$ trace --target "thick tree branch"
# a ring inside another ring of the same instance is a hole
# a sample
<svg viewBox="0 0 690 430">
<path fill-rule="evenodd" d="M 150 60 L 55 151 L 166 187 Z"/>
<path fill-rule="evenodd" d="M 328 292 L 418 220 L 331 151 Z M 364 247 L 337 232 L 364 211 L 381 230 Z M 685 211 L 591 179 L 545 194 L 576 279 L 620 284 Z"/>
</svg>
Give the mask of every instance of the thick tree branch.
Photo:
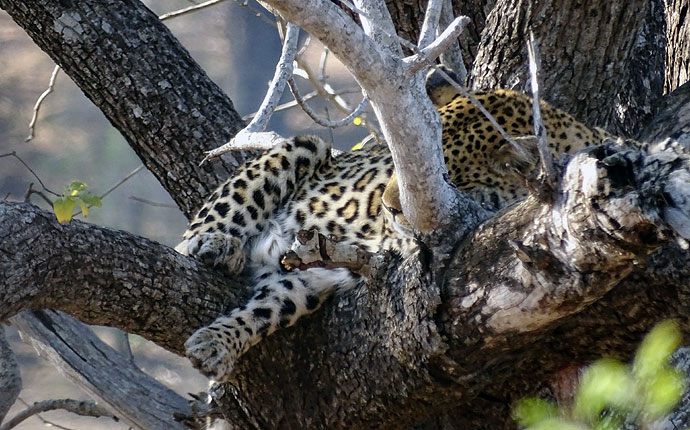
<svg viewBox="0 0 690 430">
<path fill-rule="evenodd" d="M 529 356 L 531 344 L 542 341 L 544 332 L 564 326 L 590 303 L 597 301 L 646 258 L 648 254 L 674 238 L 674 231 L 664 222 L 665 209 L 672 207 L 688 215 L 687 190 L 669 188 L 668 177 L 690 173 L 689 155 L 677 146 L 652 154 L 609 146 L 582 153 L 569 162 L 554 207 L 530 199 L 486 224 L 459 248 L 448 264 L 444 256 L 420 254 L 373 274 L 368 289 L 358 289 L 324 306 L 324 311 L 264 340 L 238 362 L 234 385 L 228 385 L 219 399 L 238 426 L 272 428 L 279 422 L 282 428 L 363 426 L 402 428 L 443 408 L 471 402 L 481 392 L 489 392 L 515 375 L 508 363 Z M 129 235 L 76 222 L 61 227 L 50 215 L 25 204 L 3 203 L 0 262 L 1 284 L 5 286 L 0 301 L 5 317 L 24 307 L 58 307 L 94 322 L 107 323 L 141 334 L 177 352 L 192 329 L 242 301 L 238 295 L 227 291 L 218 277 L 168 249 Z M 672 316 L 690 306 L 686 273 L 677 289 L 684 294 L 681 301 L 661 315 Z M 592 330 L 591 344 L 606 342 L 612 333 Z M 592 349 L 592 345 L 578 345 L 576 356 Z M 652 324 L 651 318 L 637 322 L 642 330 Z M 371 379 L 372 370 L 391 376 Z M 286 407 L 264 409 L 266 402 Z M 335 412 L 329 406 L 337 399 L 339 407 Z"/>
<path fill-rule="evenodd" d="M 420 73 L 410 79 L 402 62 L 401 50 L 386 40 L 395 34 L 389 30 L 390 18 L 387 11 L 381 10 L 382 1 L 364 1 L 356 3 L 368 16 L 362 18 L 367 34 L 329 0 L 291 0 L 275 1 L 265 1 L 278 10 L 283 17 L 303 28 L 322 42 L 336 55 L 351 72 L 370 99 L 393 157 L 399 184 L 401 204 L 406 217 L 414 227 L 424 232 L 428 232 L 439 226 L 456 212 L 459 205 L 458 197 L 453 188 L 443 179 L 446 170 L 441 149 L 441 131 L 437 113 L 425 93 Z M 427 155 L 422 158 L 418 157 L 421 152 Z"/>
<path fill-rule="evenodd" d="M 250 291 L 250 287 L 242 288 L 237 283 L 166 247 L 137 236 L 72 220 L 69 225 L 60 225 L 53 214 L 41 210 L 29 204 L 0 202 L 0 320 L 4 320 L 22 310 L 48 308 L 62 310 L 88 323 L 114 326 L 131 333 L 137 333 L 174 352 L 182 352 L 182 344 L 195 328 L 208 323 L 224 312 L 243 303 Z"/>
<path fill-rule="evenodd" d="M 187 414 L 190 410 L 187 401 L 133 365 L 131 361 L 122 356 L 99 340 L 90 329 L 67 315 L 56 311 L 37 311 L 23 313 L 10 319 L 23 335 L 29 336 L 30 342 L 41 356 L 58 368 L 71 380 L 76 383 L 96 399 L 103 399 L 102 405 L 99 409 L 101 416 L 104 408 L 108 410 L 107 415 L 115 416 L 135 428 L 148 429 L 180 429 L 184 428 L 174 419 L 174 414 Z M 79 343 L 70 341 L 79 338 Z"/>
<path fill-rule="evenodd" d="M 16 400 L 22 388 L 22 382 L 17 362 L 13 352 L 8 343 L 5 336 L 4 327 L 0 327 L 0 393 L 3 393 L 0 397 L 0 424 L 4 422 L 4 418 Z"/>
<path fill-rule="evenodd" d="M 267 428 L 280 421 L 281 428 L 299 428 L 308 425 L 323 428 L 367 427 L 382 428 L 403 428 L 441 409 L 463 405 L 464 420 L 474 419 L 468 428 L 498 428 L 495 423 L 510 416 L 503 410 L 484 425 L 476 424 L 487 417 L 474 406 L 480 393 L 504 399 L 506 395 L 524 395 L 525 375 L 544 382 L 547 373 L 568 362 L 561 350 L 580 357 L 596 357 L 609 344 L 631 343 L 630 326 L 619 335 L 593 323 L 589 313 L 587 342 L 572 342 L 578 353 L 561 345 L 551 350 L 540 347 L 549 332 L 567 324 L 574 328 L 581 312 L 611 291 L 627 275 L 645 262 L 647 255 L 673 239 L 675 232 L 664 222 L 664 208 L 680 204 L 685 214 L 690 213 L 686 190 L 667 200 L 658 197 L 670 194 L 665 178 L 678 174 L 690 175 L 690 156 L 677 146 L 651 155 L 609 145 L 577 156 L 569 163 L 560 184 L 559 198 L 553 206 L 530 199 L 488 222 L 461 245 L 449 263 L 442 266 L 443 256 L 421 254 L 386 267 L 386 275 L 374 275 L 366 291 L 355 291 L 326 306 L 321 317 L 308 320 L 257 345 L 238 364 L 235 382 L 218 399 L 237 425 L 244 428 Z M 662 317 L 680 317 L 684 328 L 690 327 L 684 308 L 690 304 L 690 269 L 681 262 L 672 266 L 651 258 L 652 274 L 674 267 L 679 281 L 674 285 L 684 298 L 661 313 L 656 306 L 653 313 L 617 313 L 619 327 L 625 327 L 626 321 L 636 321 L 636 338 Z M 278 411 L 248 410 L 247 405 L 268 404 L 289 399 L 290 403 Z M 611 301 L 597 312 L 605 314 L 619 309 L 619 303 Z M 568 333 L 557 336 L 554 344 L 575 336 Z M 514 386 L 501 397 L 497 393 L 512 381 Z M 272 392 L 269 382 L 284 387 L 279 394 Z M 530 371 L 521 378 L 516 378 L 516 368 Z M 388 377 L 370 378 L 372 370 Z M 435 275 L 423 276 L 427 264 Z M 338 401 L 335 416 L 329 405 Z M 274 361 L 276 354 L 281 356 L 280 364 Z M 330 383 L 317 382 L 326 377 Z M 346 365 L 349 372 L 339 372 Z M 309 337 L 308 345 L 300 340 Z M 510 399 L 500 402 L 503 408 Z"/>
</svg>

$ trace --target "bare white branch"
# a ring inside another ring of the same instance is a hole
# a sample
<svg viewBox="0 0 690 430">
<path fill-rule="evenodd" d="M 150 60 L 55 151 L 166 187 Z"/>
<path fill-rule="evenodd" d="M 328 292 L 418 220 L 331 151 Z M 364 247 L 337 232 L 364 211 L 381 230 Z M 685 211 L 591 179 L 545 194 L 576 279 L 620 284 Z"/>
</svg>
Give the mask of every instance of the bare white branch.
<svg viewBox="0 0 690 430">
<path fill-rule="evenodd" d="M 83 401 L 79 401 L 71 399 L 58 399 L 46 401 L 38 402 L 20 412 L 11 419 L 0 426 L 0 430 L 8 430 L 13 428 L 26 419 L 34 415 L 44 412 L 60 409 L 68 411 L 82 416 L 101 417 L 110 417 L 117 421 L 119 420 L 105 408 L 92 402 Z"/>
<path fill-rule="evenodd" d="M 388 15 L 380 9 L 385 7 L 381 1 L 360 1 L 355 3 L 360 10 L 366 14 L 369 25 L 365 27 L 366 31 L 378 36 L 370 37 L 343 12 L 330 1 L 322 0 L 265 0 L 286 19 L 299 25 L 327 46 L 350 71 L 370 99 L 395 163 L 400 192 L 400 202 L 406 217 L 415 228 L 424 232 L 432 231 L 457 212 L 457 192 L 443 179 L 446 172 L 441 145 L 441 129 L 438 114 L 426 95 L 421 74 L 410 77 L 401 62 L 401 52 L 391 54 L 391 47 L 374 42 L 375 38 L 381 39 L 383 35 L 398 40 L 386 25 L 389 19 L 380 18 L 379 13 Z M 417 52 L 416 45 L 406 42 L 413 51 Z M 381 20 L 386 21 L 381 28 L 377 26 Z"/>
<path fill-rule="evenodd" d="M 60 67 L 56 65 L 53 70 L 50 78 L 48 88 L 40 95 L 35 104 L 33 110 L 33 114 L 29 126 L 30 132 L 28 136 L 25 140 L 25 142 L 29 142 L 34 138 L 35 134 L 35 125 L 37 121 L 39 111 L 42 104 L 45 99 L 49 94 L 53 92 L 55 83 L 60 70 Z"/>
<path fill-rule="evenodd" d="M 344 118 L 338 121 L 334 121 L 322 118 L 311 109 L 311 108 L 302 97 L 296 84 L 293 78 L 289 78 L 288 83 L 289 87 L 296 101 L 307 115 L 315 122 L 323 127 L 334 128 L 341 127 L 352 122 L 354 118 L 361 114 L 364 109 L 368 104 L 369 101 L 367 97 L 364 97 L 357 107 Z"/>
<path fill-rule="evenodd" d="M 533 121 L 538 150 L 540 155 L 541 164 L 545 181 L 552 189 L 556 180 L 556 175 L 553 164 L 552 156 L 548 149 L 547 142 L 546 130 L 541 119 L 538 74 L 539 72 L 538 53 L 532 30 L 530 31 L 527 47 L 531 86 L 533 101 Z"/>
<path fill-rule="evenodd" d="M 443 5 L 443 0 L 429 0 L 426 9 L 424 19 L 420 33 L 418 42 L 418 46 L 421 50 L 431 44 L 436 35 L 439 28 L 440 18 Z"/>
<path fill-rule="evenodd" d="M 192 12 L 203 9 L 221 2 L 226 0 L 210 0 L 205 2 L 197 4 L 184 8 L 174 11 L 160 15 L 159 18 L 162 21 L 173 18 Z"/>
<path fill-rule="evenodd" d="M 446 49 L 440 56 L 440 60 L 443 65 L 454 71 L 457 75 L 461 84 L 465 84 L 467 81 L 467 71 L 463 60 L 462 53 L 459 42 L 455 41 L 449 45 Z M 448 27 L 454 19 L 454 14 L 452 2 L 451 0 L 443 0 L 443 5 L 438 28 L 437 29 L 437 37 L 443 32 L 440 30 Z"/>
<path fill-rule="evenodd" d="M 293 69 L 293 63 L 296 57 L 299 37 L 299 28 L 293 24 L 288 23 L 286 33 L 280 58 L 276 68 L 275 73 L 259 109 L 258 113 L 244 129 L 245 132 L 261 132 L 265 130 L 272 115 L 282 96 L 287 80 L 292 77 Z"/>
<path fill-rule="evenodd" d="M 371 37 L 378 46 L 387 54 L 398 57 L 402 57 L 402 49 L 399 42 L 394 25 L 387 6 L 384 0 L 352 0 L 356 8 L 352 10 L 356 10 L 359 14 L 365 33 Z"/>
<path fill-rule="evenodd" d="M 406 73 L 410 76 L 416 73 L 423 68 L 427 66 L 433 66 L 436 58 L 449 47 L 451 43 L 455 42 L 470 21 L 468 17 L 464 16 L 455 19 L 443 32 L 439 37 L 422 49 L 413 55 L 404 59 L 407 67 Z"/>
<path fill-rule="evenodd" d="M 299 27 L 291 23 L 288 23 L 282 51 L 272 80 L 265 96 L 257 113 L 249 124 L 232 139 L 220 147 L 208 152 L 202 162 L 218 157 L 233 150 L 254 148 L 269 149 L 265 145 L 278 142 L 273 135 L 263 133 L 281 98 L 287 81 L 293 74 L 293 63 L 297 54 L 299 34 Z M 251 133 L 262 133 L 259 137 L 252 137 Z"/>
</svg>

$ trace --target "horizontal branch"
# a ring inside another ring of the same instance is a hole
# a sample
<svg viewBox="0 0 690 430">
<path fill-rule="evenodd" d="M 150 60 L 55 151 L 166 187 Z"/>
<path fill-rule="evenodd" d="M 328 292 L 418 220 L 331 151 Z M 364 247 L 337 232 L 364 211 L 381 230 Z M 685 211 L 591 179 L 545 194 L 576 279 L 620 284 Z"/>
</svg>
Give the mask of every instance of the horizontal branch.
<svg viewBox="0 0 690 430">
<path fill-rule="evenodd" d="M 250 293 L 250 287 L 245 288 L 167 247 L 134 235 L 73 220 L 67 225 L 59 225 L 54 215 L 29 204 L 0 202 L 0 320 L 4 320 L 23 310 L 47 308 L 62 310 L 88 323 L 117 327 L 127 332 L 139 334 L 174 352 L 183 352 L 182 344 L 195 328 L 207 324 L 223 312 L 240 305 Z"/>
<path fill-rule="evenodd" d="M 329 427 L 335 423 L 367 423 L 372 427 L 402 426 L 442 408 L 470 402 L 480 393 L 515 377 L 512 364 L 539 353 L 539 363 L 551 358 L 555 364 L 532 370 L 536 376 L 564 361 L 556 352 L 540 347 L 545 332 L 570 323 L 581 311 L 611 290 L 652 252 L 674 239 L 675 233 L 663 217 L 669 208 L 688 214 L 687 190 L 669 187 L 668 177 L 689 174 L 688 155 L 679 146 L 667 145 L 653 153 L 611 146 L 595 148 L 574 157 L 566 168 L 554 206 L 530 199 L 486 223 L 448 260 L 441 255 L 422 253 L 397 262 L 393 256 L 370 274 L 368 287 L 356 289 L 327 303 L 322 311 L 262 341 L 238 361 L 234 386 L 227 386 L 221 399 L 239 426 L 268 428 L 281 421 L 289 429 L 307 426 Z M 0 202 L 0 307 L 3 319 L 22 309 L 48 307 L 62 309 L 86 321 L 116 326 L 141 335 L 179 353 L 182 342 L 194 329 L 242 302 L 248 290 L 163 246 L 128 234 L 75 222 L 62 226 L 49 214 L 29 205 Z M 658 299 L 677 302 L 666 311 L 654 313 L 654 317 L 675 316 L 690 305 L 688 264 L 675 273 L 677 294 Z M 587 333 L 589 344 L 576 344 L 569 356 L 585 355 L 617 335 L 607 330 L 591 330 Z M 634 316 L 640 334 L 654 323 L 651 315 L 640 321 L 637 313 L 618 315 L 621 324 Z M 655 272 L 668 274 L 669 264 L 661 259 Z M 600 313 L 620 310 L 618 303 L 610 302 Z M 262 408 L 266 403 L 281 402 L 285 408 Z M 330 415 L 334 401 L 339 401 L 338 414 Z M 388 376 L 371 379 L 372 372 Z M 644 298 L 633 304 L 643 306 Z"/>
</svg>

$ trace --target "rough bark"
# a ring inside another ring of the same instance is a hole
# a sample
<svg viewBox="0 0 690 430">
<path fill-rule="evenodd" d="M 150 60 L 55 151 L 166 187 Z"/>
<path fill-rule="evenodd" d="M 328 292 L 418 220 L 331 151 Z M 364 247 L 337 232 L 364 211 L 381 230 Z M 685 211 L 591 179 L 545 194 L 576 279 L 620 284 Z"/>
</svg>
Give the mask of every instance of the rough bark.
<svg viewBox="0 0 690 430">
<path fill-rule="evenodd" d="M 0 423 L 2 423 L 6 415 L 16 400 L 22 388 L 22 382 L 17 362 L 13 352 L 10 347 L 6 339 L 4 331 L 4 327 L 0 327 L 0 392 L 4 394 L 0 398 Z"/>
<path fill-rule="evenodd" d="M 24 1 L 0 0 L 0 5 L 27 33 L 69 76 L 122 134 L 146 166 L 169 192 L 183 212 L 190 218 L 206 196 L 225 180 L 242 159 L 241 154 L 225 155 L 225 161 L 199 165 L 205 152 L 226 142 L 244 125 L 229 99 L 209 78 L 154 13 L 137 1 L 122 2 L 118 0 L 98 1 Z"/>
<path fill-rule="evenodd" d="M 688 14 L 690 5 L 687 0 L 666 0 L 666 32 L 668 43 L 666 51 L 666 69 L 664 91 L 671 92 L 686 82 L 690 79 L 690 17 Z"/>
<path fill-rule="evenodd" d="M 680 257 L 665 253 L 652 273 L 673 274 L 676 294 L 659 297 L 660 303 L 673 302 L 651 313 L 622 313 L 627 303 L 639 308 L 641 302 L 612 302 L 594 315 L 616 312 L 622 333 L 612 333 L 610 326 L 599 326 L 600 319 L 589 322 L 591 330 L 581 333 L 578 313 L 607 293 L 650 254 L 675 236 L 664 220 L 666 209 L 676 207 L 690 217 L 690 202 L 686 190 L 673 188 L 672 177 L 690 178 L 690 155 L 678 147 L 651 154 L 609 146 L 576 156 L 568 165 L 553 205 L 533 198 L 489 221 L 448 257 L 422 252 L 403 261 L 392 261 L 365 287 L 331 301 L 321 313 L 258 344 L 238 364 L 233 385 L 226 385 L 218 399 L 239 428 L 401 428 L 459 404 L 466 404 L 500 387 L 505 396 L 520 366 L 537 381 L 566 360 L 593 355 L 623 339 L 628 346 L 631 326 L 645 330 L 660 317 L 678 317 L 687 329 L 689 268 Z M 121 285 L 94 286 L 111 304 L 106 310 L 89 300 L 69 310 L 77 316 L 113 318 L 112 325 L 125 324 L 119 302 L 129 303 L 128 296 L 107 291 L 130 285 L 131 292 L 141 291 L 136 306 L 147 311 L 145 320 L 128 312 L 127 329 L 161 341 L 156 321 L 167 318 L 169 310 L 151 305 L 169 301 L 148 291 L 156 286 L 142 286 L 135 266 L 155 257 L 167 261 L 158 246 L 144 246 L 137 250 L 135 262 L 117 261 Z M 17 285 L 37 278 L 14 261 L 23 261 L 22 247 L 27 247 L 23 232 L 44 222 L 38 214 L 18 231 L 3 234 L 3 245 L 18 243 L 19 247 L 3 254 L 3 271 Z M 102 276 L 112 270 L 101 258 L 112 253 L 94 230 L 81 237 L 54 231 L 44 235 L 53 240 L 62 235 L 77 243 L 74 248 L 83 249 L 88 240 L 101 245 L 85 266 Z M 54 288 L 66 282 L 51 266 L 32 297 L 21 301 L 39 307 L 46 301 L 35 297 L 56 296 Z M 205 284 L 193 284 L 189 277 L 184 280 L 186 296 L 181 302 L 195 303 L 214 299 Z M 192 330 L 197 310 L 190 305 L 178 309 L 175 318 L 183 333 Z M 476 423 L 478 410 L 465 411 L 464 420 Z M 22 212 L 37 213 L 29 206 L 3 204 Z M 503 412 L 483 428 L 492 428 L 498 419 L 508 418 Z M 17 309 L 19 304 L 2 301 L 2 308 Z M 570 328 L 556 337 L 548 334 L 571 324 Z M 566 341 L 573 336 L 588 341 L 571 344 Z M 183 266 L 185 258 L 171 255 L 176 264 Z M 51 299 L 48 306 L 61 305 L 61 299 Z M 69 247 L 62 252 L 71 256 L 76 250 Z M 84 257 L 78 253 L 71 264 Z M 387 376 L 372 379 L 372 373 Z"/>
<path fill-rule="evenodd" d="M 90 329 L 67 315 L 59 312 L 45 311 L 25 312 L 12 318 L 12 322 L 35 348 L 39 355 L 57 367 L 64 370 L 64 374 L 96 399 L 109 399 L 104 405 L 112 414 L 135 428 L 150 429 L 183 429 L 182 425 L 174 420 L 173 414 L 187 413 L 190 411 L 187 401 L 137 368 L 128 360 L 100 341 Z M 63 342 L 63 339 L 77 339 L 81 341 L 75 344 Z M 50 331 L 51 335 L 40 334 L 41 331 Z"/>
<path fill-rule="evenodd" d="M 22 310 L 51 308 L 64 311 L 87 323 L 114 326 L 127 332 L 139 334 L 176 353 L 183 352 L 182 344 L 195 328 L 210 322 L 216 317 L 243 302 L 250 292 L 250 287 L 239 287 L 237 282 L 209 269 L 163 245 L 127 233 L 73 220 L 67 225 L 59 224 L 52 213 L 45 212 L 29 204 L 0 202 L 0 271 L 2 278 L 0 294 L 0 320 L 4 320 Z"/>
<path fill-rule="evenodd" d="M 543 95 L 547 101 L 567 111 L 586 124 L 601 126 L 614 134 L 634 137 L 654 113 L 648 110 L 662 93 L 663 79 L 664 26 L 663 5 L 659 0 L 643 0 L 604 2 L 596 0 L 507 0 L 498 3 L 489 15 L 471 75 L 474 88 L 490 88 L 501 87 L 527 90 L 526 55 L 525 41 L 529 30 L 533 31 L 540 51 L 542 70 L 541 75 Z"/>
<path fill-rule="evenodd" d="M 648 127 L 643 130 L 638 137 L 640 141 L 647 142 L 657 142 L 667 137 L 671 137 L 678 140 L 682 144 L 690 149 L 690 83 L 686 83 L 671 93 L 664 96 L 657 107 L 658 111 L 656 120 L 650 123 Z"/>
<path fill-rule="evenodd" d="M 569 196 L 594 196 L 595 208 L 586 200 L 572 212 L 576 243 L 588 244 L 583 238 L 598 240 L 606 253 L 585 255 L 574 265 L 560 243 L 543 250 L 537 237 L 557 238 L 563 230 L 547 203 L 531 200 L 491 221 L 446 257 L 424 251 L 401 262 L 394 259 L 363 288 L 328 302 L 319 313 L 257 345 L 239 362 L 235 383 L 216 391 L 227 413 L 240 428 L 400 428 L 407 425 L 422 428 L 505 428 L 510 400 L 538 389 L 554 369 L 576 357 L 585 360 L 613 350 L 626 354 L 647 329 L 661 317 L 676 316 L 688 328 L 688 253 L 668 244 L 651 256 L 643 269 L 646 255 L 670 240 L 661 209 L 669 202 L 655 197 L 663 181 L 644 177 L 643 171 L 662 172 L 661 165 L 647 165 L 633 152 L 611 148 L 581 156 L 580 165 L 597 171 L 595 188 L 581 187 L 575 163 Z M 22 284 L 28 291 L 13 290 L 0 299 L 0 309 L 57 306 L 91 321 L 106 321 L 157 340 L 169 349 L 179 351 L 182 340 L 196 327 L 242 299 L 226 291 L 228 281 L 156 244 L 121 233 L 80 224 L 57 226 L 51 216 L 26 206 L 2 204 L 2 217 L 15 216 L 11 224 L 2 219 L 1 275 L 17 274 L 0 280 L 0 285 Z M 504 300 L 528 294 L 527 281 L 549 293 L 543 308 L 521 307 L 519 315 L 505 315 L 513 304 Z M 216 116 L 191 117 L 184 112 L 169 108 L 163 120 L 183 129 L 188 120 L 212 129 Z M 161 123 L 143 123 L 128 118 L 116 127 L 138 126 L 142 134 L 131 134 L 130 143 L 139 147 Z M 28 20 L 27 31 L 38 33 L 34 26 L 55 20 L 31 21 L 36 15 L 26 13 L 35 2 L 10 4 L 17 20 Z M 171 169 L 189 169 L 187 160 L 165 157 L 149 164 L 164 163 Z M 180 205 L 189 211 L 202 191 L 187 188 L 189 201 Z M 29 240 L 22 234 L 35 224 L 46 232 Z M 46 50 L 58 49 L 44 34 L 34 35 Z M 185 187 L 170 179 L 162 181 L 174 195 Z M 190 175 L 196 180 L 215 173 L 191 167 Z M 87 63 L 70 64 L 73 75 L 86 74 Z M 170 147 L 182 154 L 192 141 L 179 141 Z M 69 289 L 81 308 L 60 297 Z M 530 322 L 525 330 L 511 330 L 515 321 Z M 534 231 L 534 219 L 543 219 L 542 231 Z M 131 261 L 115 249 L 137 254 Z M 629 229 L 611 229 L 611 219 Z M 167 108 L 151 104 L 151 113 Z M 613 287 L 627 272 L 633 272 L 617 286 Z M 156 100 L 170 107 L 177 99 L 172 101 Z M 65 38 L 47 29 L 50 37 Z M 130 312 L 134 303 L 143 312 Z M 144 159 L 155 154 L 141 150 Z M 186 88 L 190 81 L 175 81 Z M 73 293 L 83 288 L 88 294 Z"/>
</svg>

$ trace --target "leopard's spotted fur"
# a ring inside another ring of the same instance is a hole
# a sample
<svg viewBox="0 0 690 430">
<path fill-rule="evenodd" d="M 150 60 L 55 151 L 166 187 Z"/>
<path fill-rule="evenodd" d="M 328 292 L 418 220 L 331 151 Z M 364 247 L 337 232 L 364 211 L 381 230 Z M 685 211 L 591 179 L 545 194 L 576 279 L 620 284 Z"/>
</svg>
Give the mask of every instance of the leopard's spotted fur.
<svg viewBox="0 0 690 430">
<path fill-rule="evenodd" d="M 397 198 L 397 181 L 391 180 L 394 170 L 391 157 L 385 147 L 375 146 L 333 158 L 328 143 L 314 137 L 297 137 L 285 141 L 239 169 L 236 174 L 214 192 L 193 221 L 177 249 L 183 254 L 190 255 L 235 274 L 246 271 L 254 284 L 255 294 L 250 302 L 195 333 L 186 343 L 188 356 L 202 372 L 220 381 L 229 375 L 236 359 L 252 345 L 278 328 L 292 325 L 301 316 L 315 311 L 326 298 L 336 290 L 350 288 L 357 284 L 357 277 L 345 269 L 316 268 L 286 272 L 279 264 L 281 256 L 289 250 L 297 231 L 316 229 L 341 241 L 356 244 L 369 250 L 394 249 L 405 253 L 415 246 L 413 240 L 399 233 L 407 228 L 394 228 L 394 223 L 405 223 Z M 443 143 L 445 159 L 451 181 L 460 189 L 465 190 L 489 209 L 497 209 L 527 195 L 522 176 L 534 161 L 519 154 L 505 142 L 484 116 L 464 97 L 456 96 L 451 102 L 439 109 L 443 124 Z M 542 103 L 541 107 L 551 149 L 557 153 L 576 151 L 588 145 L 600 143 L 608 134 L 601 129 L 588 129 L 568 114 Z M 533 134 L 530 98 L 514 91 L 499 90 L 474 94 L 477 98 L 513 137 Z"/>
</svg>

